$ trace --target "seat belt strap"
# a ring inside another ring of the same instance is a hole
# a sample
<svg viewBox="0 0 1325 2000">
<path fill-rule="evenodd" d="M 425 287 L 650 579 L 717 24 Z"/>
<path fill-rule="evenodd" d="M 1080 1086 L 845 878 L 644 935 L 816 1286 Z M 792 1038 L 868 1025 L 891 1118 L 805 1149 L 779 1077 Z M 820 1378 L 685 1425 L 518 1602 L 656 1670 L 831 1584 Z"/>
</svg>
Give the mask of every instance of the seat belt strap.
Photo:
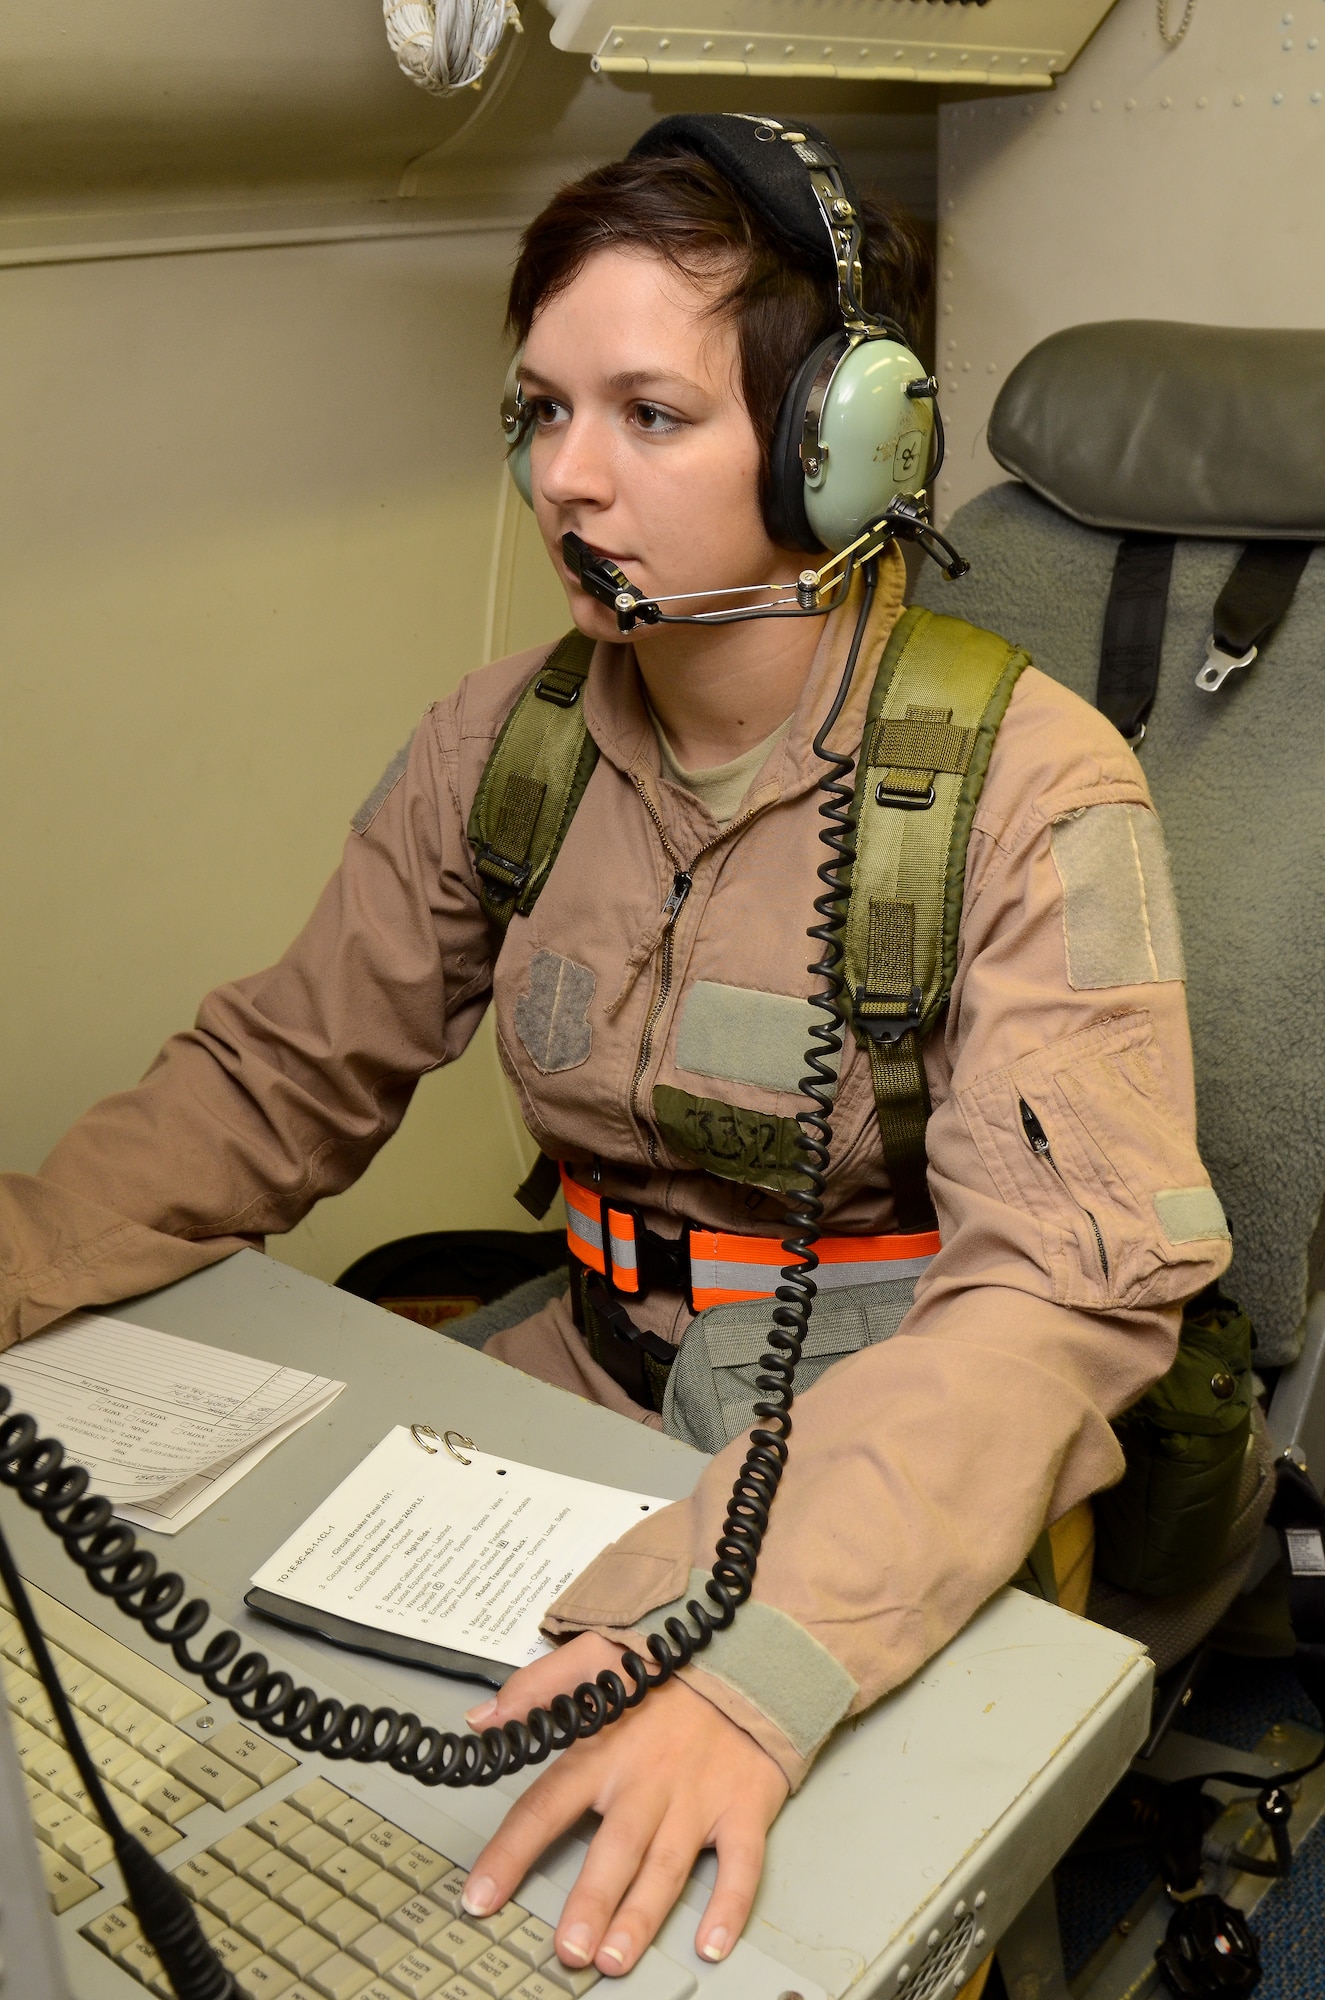
<svg viewBox="0 0 1325 2000">
<path fill-rule="evenodd" d="M 1157 691 L 1176 538 L 1144 534 L 1128 534 L 1119 542 L 1105 612 L 1095 704 L 1134 749 L 1141 743 Z"/>
<path fill-rule="evenodd" d="M 1248 544 L 1216 600 L 1205 664 L 1196 677 L 1196 686 L 1206 692 L 1217 692 L 1232 671 L 1250 666 L 1291 605 L 1298 584 L 1315 545 L 1304 541 L 1268 540 Z"/>
<path fill-rule="evenodd" d="M 969 836 L 997 730 L 1028 656 L 1006 641 L 971 624 L 914 607 L 903 613 L 885 648 L 868 708 L 853 805 L 855 855 L 850 878 L 843 971 L 850 999 L 853 1032 L 867 1053 L 898 1228 L 910 1232 L 933 1228 L 926 1169 L 925 1132 L 930 1106 L 920 1047 L 948 1000 L 955 971 Z"/>
<path fill-rule="evenodd" d="M 585 725 L 582 696 L 593 653 L 593 642 L 576 631 L 564 636 L 511 709 L 481 776 L 467 828 L 484 912 L 503 932 L 514 913 L 527 915 L 537 900 L 597 762 L 598 750 Z"/>
</svg>

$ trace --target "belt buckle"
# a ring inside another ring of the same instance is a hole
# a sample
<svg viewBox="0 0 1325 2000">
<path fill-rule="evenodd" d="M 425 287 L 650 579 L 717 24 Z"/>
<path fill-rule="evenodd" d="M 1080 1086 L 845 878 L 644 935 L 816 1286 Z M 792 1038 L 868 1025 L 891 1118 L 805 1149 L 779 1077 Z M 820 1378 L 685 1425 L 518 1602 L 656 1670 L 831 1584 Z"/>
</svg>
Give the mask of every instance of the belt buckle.
<svg viewBox="0 0 1325 2000">
<path fill-rule="evenodd" d="M 655 1289 L 672 1290 L 681 1293 L 690 1311 L 694 1311 L 691 1282 L 690 1235 L 691 1225 L 683 1223 L 681 1233 L 676 1239 L 665 1238 L 649 1228 L 636 1204 L 603 1196 L 600 1208 L 606 1285 L 614 1297 L 643 1300 Z M 622 1287 L 617 1280 L 610 1220 L 613 1214 L 628 1218 L 632 1226 L 636 1260 L 635 1265 L 636 1289 Z"/>
</svg>

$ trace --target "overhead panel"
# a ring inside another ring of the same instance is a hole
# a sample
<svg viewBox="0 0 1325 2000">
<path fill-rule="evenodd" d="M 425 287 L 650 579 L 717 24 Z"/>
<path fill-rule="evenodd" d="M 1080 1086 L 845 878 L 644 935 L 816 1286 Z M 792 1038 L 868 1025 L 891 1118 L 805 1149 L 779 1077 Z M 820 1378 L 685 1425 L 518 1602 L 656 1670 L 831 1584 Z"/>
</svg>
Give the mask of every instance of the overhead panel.
<svg viewBox="0 0 1325 2000">
<path fill-rule="evenodd" d="M 790 76 L 1004 86 L 1013 88 L 1046 87 L 1070 64 L 1116 0 L 547 0 L 555 21 L 550 36 L 557 48 L 590 55 L 592 68 L 605 72 L 773 77 Z"/>
</svg>

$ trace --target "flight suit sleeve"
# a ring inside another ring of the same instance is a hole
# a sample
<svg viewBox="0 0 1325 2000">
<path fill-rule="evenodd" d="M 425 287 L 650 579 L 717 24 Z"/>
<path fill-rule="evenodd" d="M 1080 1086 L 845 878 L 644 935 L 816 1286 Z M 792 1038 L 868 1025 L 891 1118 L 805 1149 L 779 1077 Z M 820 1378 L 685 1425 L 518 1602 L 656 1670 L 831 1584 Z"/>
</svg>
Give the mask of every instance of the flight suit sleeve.
<svg viewBox="0 0 1325 2000">
<path fill-rule="evenodd" d="M 1180 948 L 1160 833 L 1135 762 L 1113 735 L 1058 787 L 1036 785 L 1024 812 L 978 818 L 969 857 L 961 952 L 941 1057 L 931 1066 L 930 1181 L 943 1243 L 895 1337 L 842 1360 L 797 1400 L 787 1464 L 765 1539 L 752 1599 L 683 1676 L 756 1739 L 796 1786 L 833 1728 L 909 1678 L 1017 1571 L 1043 1527 L 1122 1474 L 1122 1456 L 1110 1423 L 1171 1365 L 1184 1302 L 1224 1270 L 1231 1251 L 1221 1209 L 1199 1158 Z M 556 1635 L 587 1628 L 636 1646 L 703 1591 L 747 1439 L 741 1438 L 710 1461 L 690 1498 L 651 1517 L 601 1556 L 553 1607 L 545 1628 Z"/>
<path fill-rule="evenodd" d="M 211 992 L 190 1031 L 172 1037 L 138 1086 L 98 1103 L 68 1131 L 35 1176 L 0 1176 L 0 1344 L 8 1345 L 75 1307 L 112 1301 L 170 1282 L 298 1222 L 318 1199 L 350 1186 L 399 1124 L 420 1075 L 460 1055 L 482 1016 L 490 988 L 491 953 L 486 922 L 478 905 L 457 791 L 459 745 L 452 702 L 428 712 L 407 749 L 356 817 L 342 860 L 300 936 L 274 967 Z"/>
</svg>

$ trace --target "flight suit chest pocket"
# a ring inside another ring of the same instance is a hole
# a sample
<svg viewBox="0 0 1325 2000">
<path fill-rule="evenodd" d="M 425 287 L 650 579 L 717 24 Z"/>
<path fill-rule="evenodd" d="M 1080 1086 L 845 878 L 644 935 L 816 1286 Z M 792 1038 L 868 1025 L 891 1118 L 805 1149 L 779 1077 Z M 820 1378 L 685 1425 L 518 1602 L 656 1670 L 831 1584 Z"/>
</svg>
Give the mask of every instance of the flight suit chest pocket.
<svg viewBox="0 0 1325 2000">
<path fill-rule="evenodd" d="M 1055 1297 L 1061 1304 L 1096 1308 L 1153 1306 L 1185 1300 L 1227 1264 L 1229 1250 L 1227 1224 L 1199 1157 L 1194 1134 L 1175 1106 L 1165 1081 L 1149 1015 L 1136 1012 L 1061 1039 L 959 1093 L 958 1101 L 981 1157 L 1002 1198 L 1037 1222 Z"/>
</svg>

